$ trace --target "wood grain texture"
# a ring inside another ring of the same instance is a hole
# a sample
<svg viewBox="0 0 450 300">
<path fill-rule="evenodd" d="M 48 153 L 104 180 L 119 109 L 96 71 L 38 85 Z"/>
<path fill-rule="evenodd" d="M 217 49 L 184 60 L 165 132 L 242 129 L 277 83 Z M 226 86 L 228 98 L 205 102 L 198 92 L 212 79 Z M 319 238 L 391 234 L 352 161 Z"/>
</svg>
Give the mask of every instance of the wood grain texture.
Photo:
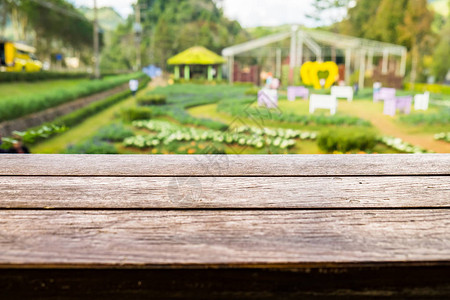
<svg viewBox="0 0 450 300">
<path fill-rule="evenodd" d="M 450 261 L 450 216 L 448 210 L 313 211 L 279 211 L 72 211 L 0 211 L 0 267 L 13 268 L 21 266 L 53 268 L 103 265 L 118 267 L 184 266 L 189 265 L 212 267 L 230 264 L 240 266 L 259 264 L 267 266 L 283 264 L 287 268 L 303 264 L 327 265 L 345 263 L 362 263 L 444 261 Z"/>
<path fill-rule="evenodd" d="M 388 175 L 450 175 L 450 154 L 439 154 L 413 155 L 401 154 L 399 155 L 221 155 L 217 156 L 203 155 L 199 156 L 195 155 L 125 155 L 121 156 L 93 155 L 0 155 L 0 176 L 16 175 L 31 176 L 47 175 L 66 176 L 365 176 Z"/>
<path fill-rule="evenodd" d="M 0 208 L 20 208 L 109 209 L 127 209 L 212 208 L 216 209 L 267 208 L 275 209 L 292 208 L 306 209 L 347 208 L 397 208 L 430 207 L 450 208 L 450 176 L 400 176 L 396 177 L 386 176 L 376 177 L 206 177 L 134 177 L 0 177 Z"/>
</svg>

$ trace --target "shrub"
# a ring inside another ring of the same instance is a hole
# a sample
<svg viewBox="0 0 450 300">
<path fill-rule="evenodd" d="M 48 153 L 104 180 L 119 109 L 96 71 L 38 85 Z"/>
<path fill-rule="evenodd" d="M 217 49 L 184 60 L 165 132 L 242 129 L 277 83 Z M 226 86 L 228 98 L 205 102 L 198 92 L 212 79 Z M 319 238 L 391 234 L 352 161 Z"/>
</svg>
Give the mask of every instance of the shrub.
<svg viewBox="0 0 450 300">
<path fill-rule="evenodd" d="M 256 87 L 252 87 L 252 88 L 247 89 L 244 94 L 248 96 L 257 96 L 259 91 L 260 90 Z"/>
<path fill-rule="evenodd" d="M 148 95 L 144 95 L 138 96 L 137 100 L 136 100 L 138 105 L 142 106 L 157 105 L 165 105 L 167 101 L 167 97 L 164 95 L 150 94 L 146 94 Z"/>
<path fill-rule="evenodd" d="M 331 153 L 338 151 L 344 153 L 352 151 L 362 151 L 369 152 L 373 150 L 377 143 L 377 138 L 374 132 L 370 130 L 356 130 L 349 128 L 340 129 L 332 130 L 325 131 L 320 134 L 318 140 L 318 145 L 321 150 Z"/>
<path fill-rule="evenodd" d="M 115 146 L 107 142 L 102 141 L 97 139 L 93 139 L 78 145 L 73 145 L 68 147 L 66 151 L 67 154 L 118 154 L 118 152 Z"/>
<path fill-rule="evenodd" d="M 115 142 L 120 142 L 124 140 L 125 138 L 130 137 L 134 135 L 133 131 L 131 129 L 127 128 L 121 123 L 117 124 L 112 124 L 108 126 L 103 127 L 96 133 L 95 138 L 96 138 L 102 141 Z"/>
<path fill-rule="evenodd" d="M 151 119 L 152 115 L 152 109 L 148 107 L 128 107 L 130 108 L 125 108 L 121 110 L 121 116 L 123 120 L 124 121 L 129 122 L 137 120 L 147 120 Z"/>
</svg>

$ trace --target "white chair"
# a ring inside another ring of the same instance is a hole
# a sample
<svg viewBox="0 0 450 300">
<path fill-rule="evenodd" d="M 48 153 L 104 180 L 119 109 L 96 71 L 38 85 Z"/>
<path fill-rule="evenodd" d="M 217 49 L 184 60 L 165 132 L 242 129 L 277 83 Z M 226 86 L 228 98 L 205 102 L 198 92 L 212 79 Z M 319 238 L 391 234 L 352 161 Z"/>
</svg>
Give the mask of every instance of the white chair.
<svg viewBox="0 0 450 300">
<path fill-rule="evenodd" d="M 310 97 L 310 105 L 309 110 L 311 114 L 315 112 L 316 109 L 330 109 L 330 114 L 333 115 L 335 114 L 337 110 L 338 102 L 336 96 L 332 95 L 322 95 L 312 94 Z"/>
<path fill-rule="evenodd" d="M 348 102 L 352 102 L 354 94 L 353 88 L 350 86 L 333 86 L 331 89 L 331 95 L 337 96 L 335 97 L 338 98 L 343 98 L 347 99 Z"/>
<path fill-rule="evenodd" d="M 429 92 L 425 92 L 424 94 L 419 94 L 415 95 L 414 100 L 414 109 L 417 110 L 427 110 L 429 106 L 429 102 L 430 94 Z"/>
</svg>

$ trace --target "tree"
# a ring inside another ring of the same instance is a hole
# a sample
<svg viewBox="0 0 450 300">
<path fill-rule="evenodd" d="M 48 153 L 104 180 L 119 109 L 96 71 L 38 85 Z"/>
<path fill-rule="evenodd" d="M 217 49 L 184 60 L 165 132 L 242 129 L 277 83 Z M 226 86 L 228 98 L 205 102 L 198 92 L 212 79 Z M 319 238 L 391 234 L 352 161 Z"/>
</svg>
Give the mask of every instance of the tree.
<svg viewBox="0 0 450 300">
<path fill-rule="evenodd" d="M 322 20 L 325 12 L 336 11 L 339 9 L 344 8 L 348 9 L 350 4 L 353 2 L 350 0 L 314 0 L 311 5 L 312 5 L 313 9 L 312 13 L 306 15 L 306 18 L 307 17 L 316 21 L 318 21 Z M 336 22 L 339 21 L 336 19 L 331 21 Z"/>
<path fill-rule="evenodd" d="M 374 19 L 377 14 L 378 7 L 379 7 L 382 0 L 357 0 L 356 5 L 348 10 L 348 15 L 347 19 L 342 22 L 338 25 L 340 32 L 350 35 L 364 38 L 367 37 L 367 33 L 370 29 L 371 24 L 374 22 Z"/>
<path fill-rule="evenodd" d="M 427 8 L 427 0 L 408 0 L 403 22 L 398 25 L 398 37 L 397 41 L 410 49 L 412 58 L 411 82 L 415 82 L 417 79 L 417 73 L 423 71 L 423 59 L 419 61 L 419 58 L 432 53 L 431 49 L 435 41 L 435 37 L 431 28 L 434 17 L 434 13 Z"/>
<path fill-rule="evenodd" d="M 446 76 L 450 69 L 450 16 L 449 14 L 445 25 L 441 31 L 440 36 L 440 40 L 433 54 L 433 60 L 432 69 L 433 73 L 438 81 L 444 80 Z M 450 0 L 449 1 L 448 5 L 450 9 Z"/>
</svg>

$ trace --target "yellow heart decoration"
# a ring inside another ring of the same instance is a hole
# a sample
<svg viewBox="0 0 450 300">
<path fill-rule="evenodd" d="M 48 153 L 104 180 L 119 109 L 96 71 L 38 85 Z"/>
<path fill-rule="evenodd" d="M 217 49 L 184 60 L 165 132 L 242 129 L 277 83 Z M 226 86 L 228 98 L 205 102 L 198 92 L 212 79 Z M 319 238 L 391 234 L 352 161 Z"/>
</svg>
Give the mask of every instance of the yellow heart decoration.
<svg viewBox="0 0 450 300">
<path fill-rule="evenodd" d="M 313 85 L 315 89 L 321 89 L 321 86 L 319 76 L 319 72 L 328 72 L 328 76 L 325 83 L 325 88 L 330 88 L 333 84 L 338 79 L 339 71 L 338 66 L 332 61 L 322 63 L 316 62 L 307 62 L 303 64 L 300 71 L 302 80 L 305 85 Z"/>
</svg>

